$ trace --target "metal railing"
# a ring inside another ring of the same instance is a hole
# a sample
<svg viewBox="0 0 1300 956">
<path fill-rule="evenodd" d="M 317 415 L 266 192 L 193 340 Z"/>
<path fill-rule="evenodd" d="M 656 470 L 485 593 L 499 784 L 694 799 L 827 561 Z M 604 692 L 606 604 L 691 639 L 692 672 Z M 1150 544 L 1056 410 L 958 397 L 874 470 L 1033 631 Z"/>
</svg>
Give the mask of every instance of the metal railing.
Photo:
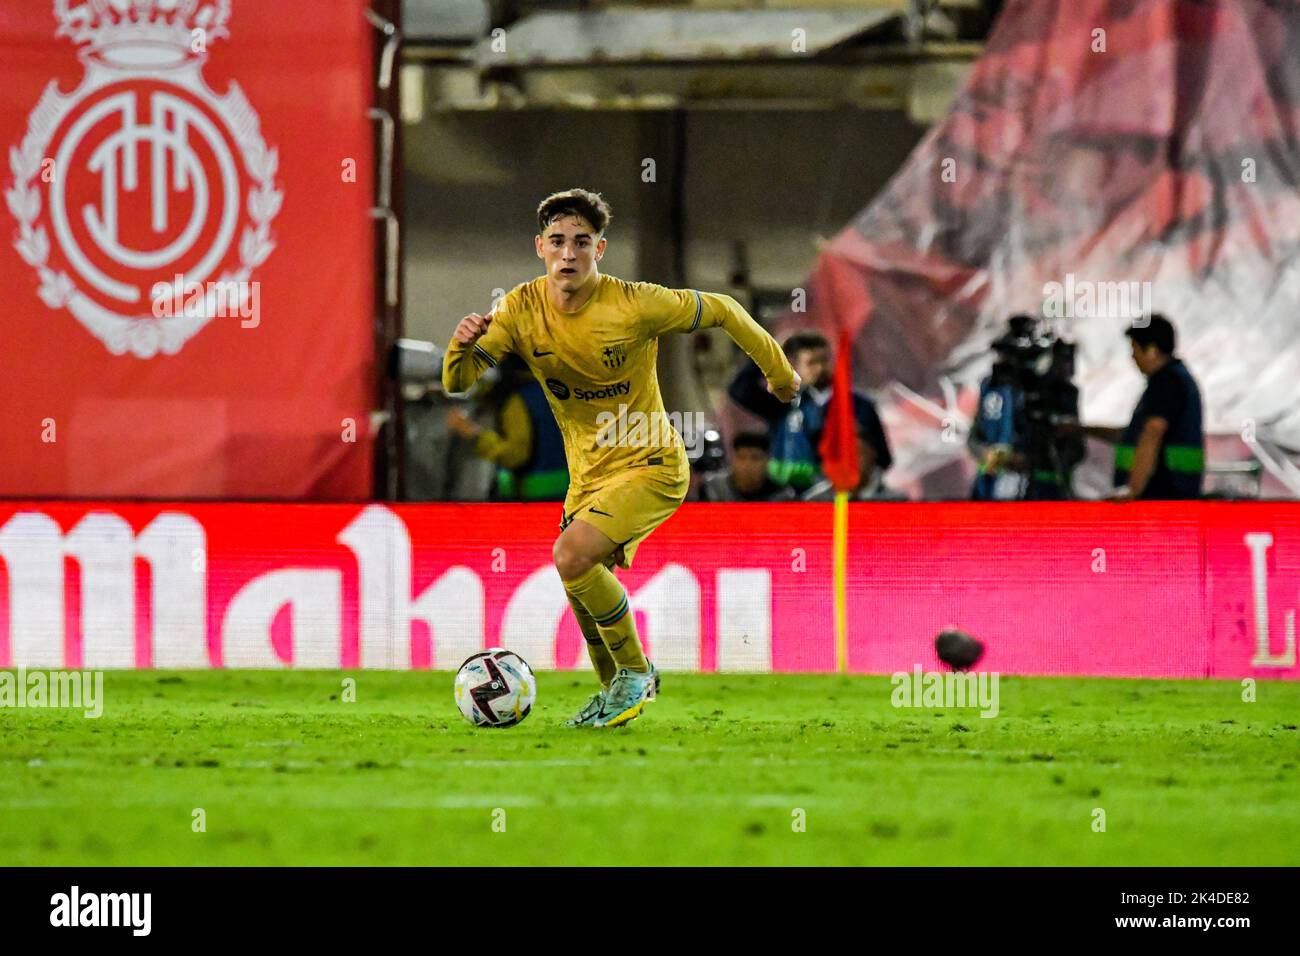
<svg viewBox="0 0 1300 956">
<path fill-rule="evenodd" d="M 375 103 L 367 112 L 368 120 L 377 124 L 378 146 L 375 201 L 368 212 L 372 220 L 384 222 L 382 256 L 382 295 L 376 299 L 375 333 L 377 381 L 376 396 L 377 408 L 371 417 L 371 425 L 377 438 L 374 492 L 387 500 L 399 500 L 403 491 L 404 449 L 400 392 L 389 373 L 391 352 L 402 333 L 401 300 L 401 218 L 396 206 L 396 183 L 400 174 L 397 152 L 398 137 L 396 119 L 398 91 L 393 82 L 396 63 L 403 38 L 399 24 L 400 1 L 386 3 L 386 9 L 397 19 L 391 19 L 369 6 L 364 12 L 367 22 L 384 38 L 378 60 Z"/>
</svg>

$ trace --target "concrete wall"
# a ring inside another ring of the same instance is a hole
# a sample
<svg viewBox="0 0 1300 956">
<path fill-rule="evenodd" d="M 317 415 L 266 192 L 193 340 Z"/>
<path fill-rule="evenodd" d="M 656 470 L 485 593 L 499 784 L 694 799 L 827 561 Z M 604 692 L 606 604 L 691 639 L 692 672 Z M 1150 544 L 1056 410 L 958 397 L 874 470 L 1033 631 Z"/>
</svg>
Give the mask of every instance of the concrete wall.
<svg viewBox="0 0 1300 956">
<path fill-rule="evenodd" d="M 462 314 L 489 307 L 494 289 L 505 289 L 541 273 L 532 245 L 536 204 L 549 192 L 577 185 L 603 192 L 615 211 L 603 271 L 631 279 L 639 279 L 636 247 L 642 239 L 636 215 L 638 190 L 643 190 L 639 127 L 647 113 L 518 111 L 429 115 L 421 124 L 406 128 L 406 334 L 444 343 Z M 728 292 L 736 240 L 747 244 L 753 283 L 783 289 L 801 284 L 813 259 L 815 238 L 834 234 L 878 192 L 924 133 L 899 112 L 700 112 L 687 116 L 685 200 L 687 285 Z M 656 157 L 660 182 L 667 183 L 669 157 Z"/>
</svg>

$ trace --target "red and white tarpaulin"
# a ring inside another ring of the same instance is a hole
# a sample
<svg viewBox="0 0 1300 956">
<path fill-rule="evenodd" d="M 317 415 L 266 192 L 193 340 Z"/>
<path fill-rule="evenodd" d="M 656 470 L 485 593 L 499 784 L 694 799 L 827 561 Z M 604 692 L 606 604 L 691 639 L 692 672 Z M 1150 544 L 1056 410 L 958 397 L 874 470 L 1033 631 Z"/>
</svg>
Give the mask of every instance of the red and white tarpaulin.
<svg viewBox="0 0 1300 956">
<path fill-rule="evenodd" d="M 1181 332 L 1180 352 L 1202 387 L 1211 460 L 1260 457 L 1270 476 L 1267 493 L 1300 496 L 1300 424 L 1300 60 L 1300 4 L 1279 0 L 1008 0 L 981 56 L 945 119 L 935 126 L 883 192 L 823 250 L 810 277 L 810 315 L 790 315 L 786 324 L 853 328 L 858 383 L 882 391 L 882 412 L 895 447 L 894 482 L 933 494 L 964 494 L 964 444 L 952 440 L 953 424 L 970 420 L 980 379 L 992 364 L 988 346 L 1016 312 L 1050 316 L 1059 331 L 1077 342 L 1083 418 L 1095 424 L 1126 424 L 1143 385 L 1122 332 L 1135 313 L 1164 312 Z M 1099 461 L 1085 482 L 1100 488 L 1110 477 Z"/>
</svg>

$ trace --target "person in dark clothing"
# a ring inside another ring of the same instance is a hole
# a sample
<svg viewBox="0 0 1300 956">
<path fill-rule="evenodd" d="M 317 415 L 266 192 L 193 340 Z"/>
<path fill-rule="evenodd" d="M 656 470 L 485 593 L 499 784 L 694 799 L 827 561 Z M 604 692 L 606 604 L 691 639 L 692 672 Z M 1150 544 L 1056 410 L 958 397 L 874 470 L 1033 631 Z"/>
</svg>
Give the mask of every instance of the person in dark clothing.
<svg viewBox="0 0 1300 956">
<path fill-rule="evenodd" d="M 771 436 L 771 456 L 769 474 L 775 483 L 802 493 L 821 480 L 819 445 L 832 389 L 834 364 L 828 339 L 814 331 L 801 331 L 788 336 L 782 347 L 804 384 L 793 403 L 786 406 L 765 390 L 760 370 L 751 362 L 746 362 L 730 384 L 728 392 L 734 402 L 767 422 Z M 857 428 L 871 449 L 870 473 L 876 469 L 882 473 L 892 465 L 892 452 L 874 404 L 868 396 L 854 389 L 852 397 Z"/>
<path fill-rule="evenodd" d="M 1125 332 L 1131 343 L 1134 362 L 1147 378 L 1147 386 L 1127 427 L 1123 429 L 1088 427 L 1083 430 L 1086 435 L 1117 444 L 1114 477 L 1116 488 L 1109 501 L 1194 499 L 1200 496 L 1205 467 L 1205 448 L 1202 401 L 1199 388 L 1188 369 L 1175 354 L 1176 336 L 1173 325 L 1163 316 L 1155 314 L 1144 324 L 1136 323 Z"/>
<path fill-rule="evenodd" d="M 876 460 L 876 451 L 859 430 L 856 436 L 856 442 L 859 459 L 859 484 L 849 492 L 849 501 L 907 501 L 907 496 L 883 484 L 881 469 L 874 464 Z M 831 479 L 823 479 L 813 485 L 800 497 L 800 501 L 821 502 L 835 501 L 837 492 Z"/>
<path fill-rule="evenodd" d="M 488 428 L 474 422 L 457 407 L 447 412 L 447 424 L 450 430 L 471 444 L 472 453 L 497 465 L 496 483 L 492 496 L 495 501 L 562 501 L 568 489 L 568 468 L 561 435 L 539 384 L 520 361 L 508 355 L 499 370 L 501 378 L 488 397 L 495 410 L 496 428 Z"/>
<path fill-rule="evenodd" d="M 727 470 L 710 474 L 699 487 L 699 500 L 717 502 L 784 501 L 795 499 L 792 490 L 773 481 L 768 473 L 769 451 L 769 440 L 766 435 L 755 432 L 742 432 L 732 440 L 732 453 Z"/>
</svg>

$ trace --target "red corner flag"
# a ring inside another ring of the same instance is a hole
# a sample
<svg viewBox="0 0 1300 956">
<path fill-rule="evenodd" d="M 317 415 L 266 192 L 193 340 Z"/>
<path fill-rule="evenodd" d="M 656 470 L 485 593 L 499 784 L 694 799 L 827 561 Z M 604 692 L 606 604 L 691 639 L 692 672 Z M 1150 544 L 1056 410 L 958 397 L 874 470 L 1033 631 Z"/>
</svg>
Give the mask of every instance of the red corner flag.
<svg viewBox="0 0 1300 956">
<path fill-rule="evenodd" d="M 833 382 L 832 396 L 829 403 L 819 449 L 822 460 L 822 469 L 837 491 L 851 491 L 857 488 L 861 478 L 852 395 L 852 336 L 846 329 L 840 332 Z"/>
</svg>

